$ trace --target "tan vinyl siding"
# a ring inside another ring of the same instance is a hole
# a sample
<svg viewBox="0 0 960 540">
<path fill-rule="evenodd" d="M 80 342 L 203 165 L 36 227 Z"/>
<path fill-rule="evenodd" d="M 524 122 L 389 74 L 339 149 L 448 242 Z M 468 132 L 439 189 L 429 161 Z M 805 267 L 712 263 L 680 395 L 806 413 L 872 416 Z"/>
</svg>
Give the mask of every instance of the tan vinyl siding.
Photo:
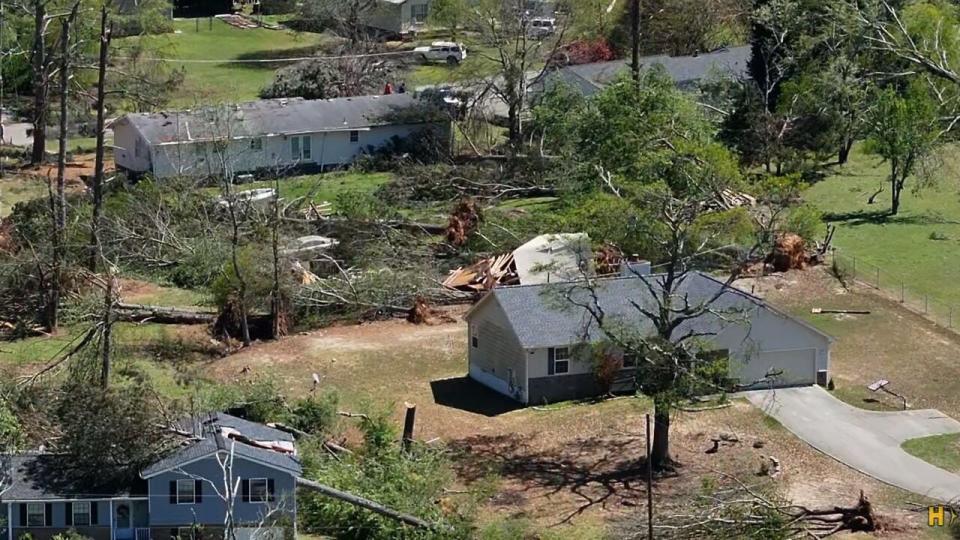
<svg viewBox="0 0 960 540">
<path fill-rule="evenodd" d="M 520 347 L 519 343 L 511 330 L 505 314 L 495 298 L 490 298 L 485 304 L 480 306 L 469 318 L 469 358 L 470 366 L 498 379 L 507 385 L 511 385 L 525 394 L 526 388 L 526 351 Z M 513 378 L 511 382 L 509 370 L 513 370 Z M 473 347 L 475 336 L 477 346 Z"/>
</svg>

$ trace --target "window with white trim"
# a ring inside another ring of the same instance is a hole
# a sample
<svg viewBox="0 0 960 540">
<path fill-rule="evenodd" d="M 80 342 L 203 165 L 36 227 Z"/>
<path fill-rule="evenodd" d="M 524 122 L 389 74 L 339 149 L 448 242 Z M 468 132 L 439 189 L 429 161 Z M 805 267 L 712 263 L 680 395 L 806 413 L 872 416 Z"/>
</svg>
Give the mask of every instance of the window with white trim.
<svg viewBox="0 0 960 540">
<path fill-rule="evenodd" d="M 46 525 L 45 512 L 45 504 L 41 503 L 27 503 L 27 526 L 34 527 L 42 527 Z"/>
<path fill-rule="evenodd" d="M 249 481 L 249 502 L 254 503 L 263 503 L 269 501 L 268 480 L 265 478 L 251 478 Z"/>
<path fill-rule="evenodd" d="M 86 526 L 91 524 L 91 506 L 89 502 L 81 502 L 80 501 L 72 503 L 72 524 L 75 526 Z"/>
<path fill-rule="evenodd" d="M 351 143 L 359 143 L 359 131 L 357 130 L 354 130 L 350 131 L 350 139 L 349 139 Z"/>
<path fill-rule="evenodd" d="M 571 357 L 569 348 L 565 347 L 555 348 L 554 355 L 554 368 L 555 374 L 565 374 L 569 372 L 569 367 Z"/>
<path fill-rule="evenodd" d="M 192 479 L 183 479 L 177 480 L 176 487 L 176 504 L 194 504 L 196 501 L 196 482 Z"/>
</svg>

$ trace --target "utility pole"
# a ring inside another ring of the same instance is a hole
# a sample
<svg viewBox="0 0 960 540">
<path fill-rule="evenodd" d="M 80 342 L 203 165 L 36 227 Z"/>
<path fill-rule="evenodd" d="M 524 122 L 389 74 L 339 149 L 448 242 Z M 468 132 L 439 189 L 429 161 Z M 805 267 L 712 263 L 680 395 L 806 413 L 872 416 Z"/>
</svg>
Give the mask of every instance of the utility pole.
<svg viewBox="0 0 960 540">
<path fill-rule="evenodd" d="M 98 255 L 99 237 L 103 199 L 104 176 L 105 126 L 105 99 L 106 67 L 108 54 L 112 33 L 112 22 L 108 28 L 106 5 L 101 8 L 101 24 L 98 75 L 97 104 L 95 168 L 93 187 L 93 203 L 88 267 L 92 272 L 96 272 Z"/>
<path fill-rule="evenodd" d="M 640 79 L 640 32 L 641 10 L 640 0 L 631 0 L 631 22 L 632 44 L 632 61 L 631 66 L 633 77 L 635 82 L 639 83 Z"/>
<path fill-rule="evenodd" d="M 647 476 L 646 480 L 647 492 L 648 528 L 648 540 L 654 540 L 653 523 L 653 506 L 652 483 L 651 443 L 650 413 L 646 414 L 646 437 L 645 441 L 646 449 L 646 456 Z"/>
</svg>

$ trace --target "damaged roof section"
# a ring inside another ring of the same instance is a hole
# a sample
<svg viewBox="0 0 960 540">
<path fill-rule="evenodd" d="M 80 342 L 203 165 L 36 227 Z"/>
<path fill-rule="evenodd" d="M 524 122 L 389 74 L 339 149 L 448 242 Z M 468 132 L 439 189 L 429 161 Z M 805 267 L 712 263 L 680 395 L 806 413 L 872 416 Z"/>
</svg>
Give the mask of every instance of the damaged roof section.
<svg viewBox="0 0 960 540">
<path fill-rule="evenodd" d="M 233 451 L 237 456 L 297 475 L 301 474 L 302 468 L 296 452 L 293 435 L 281 430 L 223 413 L 210 413 L 186 418 L 173 426 L 184 439 L 184 445 L 142 471 L 140 476 L 147 478 L 181 467 L 187 464 L 215 454 Z"/>
<path fill-rule="evenodd" d="M 453 270 L 442 284 L 446 287 L 466 292 L 480 292 L 490 290 L 497 286 L 530 285 L 575 281 L 595 275 L 610 275 L 618 273 L 624 257 L 617 247 L 606 244 L 594 254 L 589 236 L 584 233 L 557 233 L 537 236 L 512 252 L 482 259 L 472 265 Z"/>
</svg>

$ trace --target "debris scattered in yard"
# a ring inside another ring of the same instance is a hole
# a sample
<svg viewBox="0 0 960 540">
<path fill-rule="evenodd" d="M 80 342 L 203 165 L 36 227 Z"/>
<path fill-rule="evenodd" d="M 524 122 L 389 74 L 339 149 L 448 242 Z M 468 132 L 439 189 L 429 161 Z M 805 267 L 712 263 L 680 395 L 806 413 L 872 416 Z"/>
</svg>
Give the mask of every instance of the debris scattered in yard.
<svg viewBox="0 0 960 540">
<path fill-rule="evenodd" d="M 274 200 L 276 196 L 274 188 L 260 188 L 237 192 L 233 194 L 232 200 L 235 201 L 238 207 L 247 206 L 264 206 Z M 230 200 L 224 197 L 217 198 L 216 204 L 219 208 L 226 209 L 230 208 Z"/>
<path fill-rule="evenodd" d="M 538 236 L 518 248 L 513 252 L 483 259 L 469 266 L 453 270 L 443 283 L 444 287 L 469 292 L 479 292 L 489 290 L 497 286 L 544 283 L 558 280 L 579 279 L 583 273 L 582 267 L 586 261 L 593 261 L 595 274 L 603 276 L 619 274 L 625 258 L 619 248 L 611 244 L 605 244 L 595 255 L 591 250 L 588 236 L 584 234 L 554 234 Z"/>
<path fill-rule="evenodd" d="M 227 24 L 240 29 L 247 29 L 264 28 L 274 30 L 281 30 L 283 27 L 279 25 L 266 23 L 252 19 L 242 14 L 219 14 L 214 16 Z"/>
<path fill-rule="evenodd" d="M 492 289 L 498 285 L 515 285 L 520 283 L 513 254 L 509 253 L 480 260 L 475 264 L 453 270 L 443 283 L 443 286 L 452 289 L 470 292 L 478 292 Z"/>
<path fill-rule="evenodd" d="M 757 204 L 756 198 L 748 194 L 740 192 L 736 192 L 729 189 L 725 189 L 717 193 L 716 202 L 717 206 L 721 209 L 728 210 L 747 206 L 751 207 Z"/>
<path fill-rule="evenodd" d="M 813 307 L 815 308 L 811 308 L 811 314 L 837 314 L 860 315 L 867 315 L 872 313 L 868 310 L 859 310 L 837 309 L 828 309 Z"/>
<path fill-rule="evenodd" d="M 325 251 L 338 245 L 339 241 L 335 239 L 323 236 L 315 235 L 310 235 L 297 238 L 289 248 L 283 250 L 281 253 L 285 256 L 301 258 L 305 257 L 309 258 L 311 254 L 319 252 Z"/>
</svg>

